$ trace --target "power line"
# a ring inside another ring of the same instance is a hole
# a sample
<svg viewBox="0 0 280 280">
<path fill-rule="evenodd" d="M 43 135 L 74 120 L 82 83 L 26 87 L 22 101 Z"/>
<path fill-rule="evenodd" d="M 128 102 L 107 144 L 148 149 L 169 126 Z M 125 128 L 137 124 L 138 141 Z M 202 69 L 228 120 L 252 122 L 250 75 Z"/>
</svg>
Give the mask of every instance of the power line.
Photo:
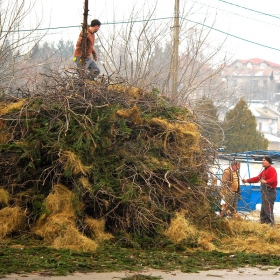
<svg viewBox="0 0 280 280">
<path fill-rule="evenodd" d="M 44 28 L 28 29 L 18 30 L 0 31 L 3 33 L 11 33 L 26 32 L 43 31 L 49 30 L 64 29 L 69 28 L 73 28 L 82 27 L 80 26 L 65 26 L 61 27 L 52 27 Z"/>
<path fill-rule="evenodd" d="M 11 31 L 13 30 L 5 31 L 0 31 L 7 33 L 7 32 L 11 33 L 22 32 L 27 32 L 42 31 L 59 29 L 74 28 L 81 28 L 81 26 L 77 25 L 73 26 L 69 26 L 51 27 L 44 28 L 28 29 L 19 30 Z M 173 19 L 173 17 L 166 17 L 164 18 L 157 18 L 146 20 L 131 20 L 112 22 L 102 23 L 102 25 L 111 25 L 122 24 L 137 23 L 149 21 L 157 21 L 162 20 Z"/>
<path fill-rule="evenodd" d="M 252 9 L 239 5 L 232 3 L 222 0 L 218 0 L 218 1 L 223 2 L 227 4 L 235 6 L 239 8 L 245 9 L 251 11 L 264 15 L 279 19 L 280 19 L 280 17 L 265 13 Z"/>
<path fill-rule="evenodd" d="M 242 40 L 246 42 L 250 43 L 263 47 L 268 48 L 274 50 L 280 51 L 280 49 L 272 47 L 259 43 L 249 40 L 240 37 L 223 31 L 215 28 L 214 27 L 199 23 L 199 22 L 194 21 L 187 19 L 185 20 L 204 26 L 210 29 L 224 34 L 228 36 L 233 37 L 237 39 Z"/>
<path fill-rule="evenodd" d="M 207 25 L 203 23 L 198 22 L 188 19 L 180 17 L 182 19 L 196 24 L 201 25 L 215 31 L 226 35 L 243 41 L 273 50 L 280 51 L 280 49 L 276 48 L 246 39 L 227 32 L 225 32 L 216 28 Z M 163 18 L 157 18 L 146 20 L 145 19 L 141 20 L 133 20 L 135 21 L 129 20 L 125 21 L 113 22 L 102 23 L 102 25 L 111 25 L 122 24 L 137 23 L 151 21 L 157 21 L 162 20 L 173 19 L 173 17 L 167 17 Z M 40 28 L 33 30 L 18 30 L 13 32 L 33 32 L 36 30 L 40 31 L 53 30 L 63 29 L 72 28 L 76 28 L 80 27 L 81 29 L 81 26 L 65 26 L 61 27 L 56 27 Z M 10 31 L 1 31 L 4 32 L 12 32 Z M 223 0 L 218 0 L 221 1 Z"/>
<path fill-rule="evenodd" d="M 224 34 L 231 37 L 250 43 L 263 47 L 268 48 L 274 50 L 280 51 L 280 49 L 272 47 L 256 42 L 243 38 L 240 37 L 221 30 L 215 28 L 211 26 L 206 25 L 203 23 L 201 23 L 184 18 L 181 17 L 181 19 L 189 21 L 194 23 L 200 25 L 204 26 L 213 30 Z M 165 18 L 151 19 L 148 21 L 152 21 L 162 19 L 173 19 L 173 17 L 168 17 L 170 18 Z M 132 22 L 143 22 L 148 20 L 139 20 L 138 21 L 134 21 Z M 131 21 L 125 21 L 121 23 L 131 23 L 132 21 Z M 113 23 L 108 23 L 111 24 L 115 24 Z"/>
<path fill-rule="evenodd" d="M 189 1 L 200 4 L 200 5 L 207 6 L 213 9 L 215 9 L 219 11 L 226 12 L 227 14 L 231 14 L 241 17 L 248 19 L 253 20 L 257 22 L 263 23 L 269 25 L 275 26 L 276 27 L 280 27 L 280 25 L 278 25 L 270 23 L 263 21 L 257 19 L 242 15 L 238 13 L 233 12 L 226 10 L 221 9 L 216 7 L 210 6 L 209 4 L 205 4 L 200 2 L 198 2 L 195 0 L 189 0 Z"/>
</svg>

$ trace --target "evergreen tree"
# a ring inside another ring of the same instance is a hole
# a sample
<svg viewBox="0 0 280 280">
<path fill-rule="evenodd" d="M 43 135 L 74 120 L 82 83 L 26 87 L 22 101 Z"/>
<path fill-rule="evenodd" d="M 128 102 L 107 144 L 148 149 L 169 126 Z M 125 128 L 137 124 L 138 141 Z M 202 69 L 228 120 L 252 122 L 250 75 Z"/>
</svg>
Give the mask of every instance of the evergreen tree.
<svg viewBox="0 0 280 280">
<path fill-rule="evenodd" d="M 57 51 L 56 55 L 60 57 L 61 58 L 65 59 L 69 58 L 73 56 L 74 48 L 74 44 L 73 42 L 68 40 L 69 41 L 65 41 L 62 39 L 56 44 L 58 45 L 54 46 L 54 49 L 57 49 Z"/>
<path fill-rule="evenodd" d="M 250 150 L 263 149 L 268 149 L 268 141 L 261 132 L 257 131 L 257 124 L 255 116 L 253 115 L 244 99 L 241 99 L 234 108 L 228 111 L 225 117 L 224 124 L 225 138 L 225 142 L 226 148 L 228 152 L 242 152 Z"/>
<path fill-rule="evenodd" d="M 39 43 L 35 44 L 33 48 L 31 50 L 29 55 L 30 59 L 32 59 L 38 56 L 39 47 Z"/>
</svg>

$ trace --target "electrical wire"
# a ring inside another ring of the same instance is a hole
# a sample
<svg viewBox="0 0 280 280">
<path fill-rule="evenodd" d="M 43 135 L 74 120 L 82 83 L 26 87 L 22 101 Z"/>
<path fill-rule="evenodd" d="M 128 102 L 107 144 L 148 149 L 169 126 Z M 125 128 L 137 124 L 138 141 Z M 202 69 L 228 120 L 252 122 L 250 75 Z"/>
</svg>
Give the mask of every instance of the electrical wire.
<svg viewBox="0 0 280 280">
<path fill-rule="evenodd" d="M 194 23 L 200 25 L 204 26 L 210 29 L 226 35 L 243 41 L 257 45 L 263 47 L 268 48 L 274 50 L 280 51 L 280 49 L 268 46 L 269 45 L 266 45 L 259 43 L 243 38 L 240 37 L 230 33 L 226 32 L 223 31 L 215 28 L 211 26 L 209 26 L 203 23 L 203 24 L 198 22 L 187 19 L 186 20 Z"/>
<path fill-rule="evenodd" d="M 181 19 L 200 25 L 208 28 L 214 31 L 221 33 L 239 40 L 256 45 L 267 48 L 273 50 L 280 51 L 280 49 L 276 48 L 260 43 L 249 40 L 235 35 L 221 30 L 213 27 L 214 26 L 209 26 L 203 23 L 198 22 L 185 18 L 180 17 L 180 19 Z M 110 25 L 123 24 L 138 23 L 150 21 L 169 20 L 174 18 L 172 17 L 166 17 L 164 18 L 157 18 L 146 20 L 129 20 L 116 22 L 112 22 L 102 23 L 102 25 Z M 75 28 L 82 27 L 77 25 L 75 26 L 65 26 L 55 27 L 41 28 L 35 29 L 38 31 L 54 30 L 63 29 Z M 27 30 L 7 31 L 1 31 L 4 32 L 32 32 L 36 30 L 29 29 L 25 29 Z M 230 3 L 222 0 L 217 0 L 223 2 Z"/>
<path fill-rule="evenodd" d="M 239 8 L 245 9 L 251 11 L 264 15 L 272 17 L 278 19 L 280 19 L 280 17 L 270 14 L 261 12 L 253 9 L 249 8 L 239 5 L 226 1 L 222 0 L 217 0 L 220 2 L 221 2 L 231 5 L 235 6 Z"/>
<path fill-rule="evenodd" d="M 280 25 L 273 24 L 268 22 L 262 21 L 261 20 L 246 16 L 242 15 L 238 13 L 233 12 L 226 10 L 221 9 L 216 7 L 210 6 L 212 5 L 202 3 L 195 0 L 187 0 L 189 1 L 200 4 L 201 5 L 206 6 L 210 8 L 215 9 L 215 10 L 225 12 L 227 14 L 232 14 L 236 16 L 244 18 L 258 22 L 277 27 L 280 27 Z"/>
</svg>

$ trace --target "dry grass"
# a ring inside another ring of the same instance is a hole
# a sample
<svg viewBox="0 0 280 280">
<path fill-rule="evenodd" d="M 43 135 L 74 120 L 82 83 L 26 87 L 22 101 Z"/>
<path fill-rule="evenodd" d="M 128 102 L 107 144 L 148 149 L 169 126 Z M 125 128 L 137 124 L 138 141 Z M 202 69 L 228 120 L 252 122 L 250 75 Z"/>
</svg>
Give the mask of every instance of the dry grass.
<svg viewBox="0 0 280 280">
<path fill-rule="evenodd" d="M 7 206 L 8 206 L 9 202 L 10 194 L 5 189 L 1 188 L 0 189 L 0 204 Z"/>
<path fill-rule="evenodd" d="M 55 214 L 48 217 L 42 217 L 42 218 L 34 229 L 34 232 L 40 236 L 43 237 L 46 242 L 55 248 L 66 248 L 81 251 L 95 251 L 97 247 L 97 243 L 95 241 L 88 238 L 80 233 L 76 227 L 75 223 L 75 219 L 65 212 L 63 213 Z"/>
<path fill-rule="evenodd" d="M 72 192 L 66 187 L 60 184 L 58 184 L 53 187 L 53 192 L 49 194 L 47 198 L 46 199 L 46 206 L 51 215 L 59 213 L 67 213 L 68 218 L 69 217 L 75 217 L 75 212 L 73 208 L 73 197 L 74 199 Z"/>
<path fill-rule="evenodd" d="M 90 190 L 92 185 L 90 184 L 92 183 L 90 183 L 88 178 L 84 176 L 83 176 L 78 179 L 80 184 L 81 184 L 83 188 L 88 189 Z"/>
<path fill-rule="evenodd" d="M 65 230 L 64 234 L 62 234 L 56 237 L 53 242 L 53 247 L 58 249 L 61 248 L 67 248 L 73 250 L 86 252 L 89 251 L 94 252 L 96 249 L 98 245 L 95 241 L 90 239 L 83 235 L 74 227 L 69 227 Z"/>
<path fill-rule="evenodd" d="M 8 141 L 11 136 L 11 134 L 8 128 L 2 120 L 0 120 L 0 132 L 1 130 L 0 137 L 0 144 L 4 144 L 8 142 Z"/>
<path fill-rule="evenodd" d="M 143 90 L 139 88 L 131 86 L 127 86 L 122 84 L 113 84 L 108 86 L 108 90 L 113 91 L 119 92 L 122 93 L 126 93 L 129 97 L 137 99 L 138 98 L 143 94 Z"/>
<path fill-rule="evenodd" d="M 247 253 L 271 254 L 280 255 L 280 235 L 279 226 L 271 227 L 265 224 L 260 224 L 256 222 L 244 220 L 240 218 L 224 219 L 220 220 L 221 232 L 214 235 L 197 228 L 186 219 L 183 212 L 180 213 L 177 213 L 176 217 L 172 220 L 168 229 L 166 230 L 165 235 L 174 242 L 180 244 L 185 244 L 189 247 L 193 247 L 202 250 L 207 251 L 216 250 L 227 253 L 232 252 L 243 251 Z"/>
<path fill-rule="evenodd" d="M 132 122 L 137 125 L 140 125 L 142 123 L 142 119 L 141 117 L 139 108 L 135 105 L 132 108 L 128 109 L 126 109 L 118 110 L 117 113 L 118 116 L 123 118 L 128 119 Z"/>
<path fill-rule="evenodd" d="M 26 214 L 21 208 L 17 207 L 6 207 L 0 210 L 0 222 L 1 220 L 0 227 L 0 238 L 5 238 L 8 234 L 19 231 L 25 228 L 25 224 Z"/>
<path fill-rule="evenodd" d="M 228 234 L 222 238 L 220 240 L 219 250 L 225 252 L 240 251 L 244 251 L 248 253 L 255 253 L 266 254 L 270 253 L 280 255 L 280 232 L 278 226 L 272 227 L 266 224 L 261 224 L 257 222 L 243 220 L 237 219 L 232 219 L 230 220 L 224 220 L 224 225 L 227 229 Z"/>
<path fill-rule="evenodd" d="M 86 166 L 85 167 L 79 158 L 79 157 L 72 152 L 70 151 L 63 151 L 61 155 L 59 160 L 61 164 L 62 164 L 65 171 L 69 170 L 73 175 L 77 175 L 81 174 L 86 175 L 89 171 L 90 167 Z"/>
<path fill-rule="evenodd" d="M 73 196 L 72 192 L 66 187 L 60 184 L 54 185 L 53 191 L 46 199 L 46 207 L 49 212 L 49 215 L 42 215 L 33 230 L 38 235 L 44 238 L 47 243 L 56 248 L 67 248 L 80 251 L 95 251 L 97 247 L 97 243 L 114 237 L 110 234 L 104 233 L 105 225 L 105 220 L 94 220 L 89 218 L 85 219 L 85 223 L 90 229 L 92 233 L 92 236 L 95 240 L 89 238 L 84 235 L 77 229 L 76 222 L 77 217 L 76 216 L 74 206 L 72 202 Z"/>
<path fill-rule="evenodd" d="M 208 251 L 212 251 L 212 250 L 216 249 L 214 244 L 212 243 L 213 239 L 213 235 L 204 231 L 198 230 L 195 225 L 191 224 L 184 216 L 184 211 L 176 214 L 176 216 L 171 222 L 169 228 L 165 231 L 165 235 L 171 240 L 176 243 L 181 243 L 190 245 L 193 247 Z"/>
<path fill-rule="evenodd" d="M 156 125 L 161 127 L 165 130 L 170 131 L 176 133 L 176 135 L 181 136 L 185 141 L 185 138 L 190 138 L 193 145 L 197 145 L 198 144 L 200 139 L 200 135 L 197 126 L 193 123 L 189 122 L 181 123 L 171 123 L 166 120 L 157 118 L 153 118 L 151 121 L 151 125 Z"/>
<path fill-rule="evenodd" d="M 105 220 L 103 219 L 99 220 L 93 219 L 88 217 L 88 218 L 85 219 L 85 223 L 90 229 L 92 233 L 92 237 L 98 241 L 102 241 L 114 238 L 114 236 L 113 235 L 109 233 L 105 233 Z"/>
<path fill-rule="evenodd" d="M 17 110 L 22 108 L 26 103 L 26 100 L 24 99 L 22 99 L 18 101 L 13 103 L 8 103 L 0 102 L 0 115 L 4 115 L 9 113 L 13 111 L 13 110 Z"/>
</svg>

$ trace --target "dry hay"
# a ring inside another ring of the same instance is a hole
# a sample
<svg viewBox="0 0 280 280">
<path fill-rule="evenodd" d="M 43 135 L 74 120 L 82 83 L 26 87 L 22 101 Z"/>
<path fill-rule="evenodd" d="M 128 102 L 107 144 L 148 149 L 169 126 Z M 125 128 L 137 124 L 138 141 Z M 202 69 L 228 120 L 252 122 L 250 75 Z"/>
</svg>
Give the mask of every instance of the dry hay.
<svg viewBox="0 0 280 280">
<path fill-rule="evenodd" d="M 102 241 L 114 238 L 114 236 L 113 235 L 109 233 L 105 233 L 105 221 L 104 219 L 98 220 L 87 217 L 84 222 L 90 229 L 92 233 L 92 237 L 96 239 L 98 240 L 96 241 Z"/>
<path fill-rule="evenodd" d="M 133 86 L 128 86 L 121 84 L 113 84 L 108 86 L 108 90 L 116 91 L 122 93 L 126 93 L 128 96 L 136 99 L 140 97 L 140 95 L 144 92 L 141 89 Z"/>
<path fill-rule="evenodd" d="M 8 128 L 5 123 L 1 120 L 0 121 L 0 132 L 1 130 L 0 139 L 0 144 L 4 144 L 7 143 L 11 136 L 11 134 Z"/>
<path fill-rule="evenodd" d="M 78 229 L 73 226 L 74 227 L 68 227 L 64 232 L 64 234 L 59 235 L 53 242 L 53 247 L 58 249 L 61 248 L 67 248 L 73 250 L 87 252 L 85 251 L 90 251 L 94 252 L 96 249 L 98 245 L 95 241 L 90 239 L 83 235 L 78 231 Z"/>
<path fill-rule="evenodd" d="M 89 251 L 95 251 L 97 247 L 97 243 L 93 240 L 92 240 L 81 234 L 78 230 L 75 225 L 75 219 L 64 212 L 65 213 L 60 213 L 47 217 L 43 217 L 39 220 L 38 225 L 34 228 L 34 232 L 38 235 L 44 238 L 44 240 L 55 248 L 66 248 L 74 250 Z"/>
<path fill-rule="evenodd" d="M 47 198 L 46 199 L 46 206 L 51 215 L 54 214 L 65 212 L 70 217 L 74 217 L 76 216 L 75 212 L 73 208 L 73 201 L 74 197 L 72 192 L 66 187 L 60 184 L 58 184 L 53 187 L 53 192 L 49 194 Z"/>
<path fill-rule="evenodd" d="M 252 211 L 246 215 L 246 219 L 248 220 L 261 222 L 260 221 L 260 209 L 259 209 Z M 280 225 L 280 215 L 276 214 L 274 214 L 274 222 L 276 225 Z"/>
<path fill-rule="evenodd" d="M 191 166 L 196 167 L 197 163 L 196 154 L 201 153 L 201 149 L 199 145 L 200 141 L 200 133 L 197 127 L 194 123 L 190 122 L 174 122 L 170 123 L 168 120 L 157 118 L 152 118 L 151 122 L 151 126 L 157 126 L 165 130 L 165 134 L 162 145 L 165 151 L 171 155 L 176 158 L 180 157 L 180 161 L 183 166 Z M 171 134 L 173 136 L 175 143 L 170 141 Z"/>
<path fill-rule="evenodd" d="M 0 210 L 0 222 L 1 220 L 0 229 L 0 238 L 4 238 L 7 234 L 14 232 L 20 231 L 20 230 L 24 229 L 25 225 L 26 213 L 19 207 L 6 207 Z"/>
<path fill-rule="evenodd" d="M 45 215 L 42 216 L 38 221 L 36 226 L 33 230 L 36 234 L 44 238 L 44 239 L 47 243 L 51 243 L 66 230 L 74 225 L 75 225 L 75 220 L 73 216 L 70 216 L 66 213 L 61 213 L 57 214 L 54 214 L 49 216 Z"/>
<path fill-rule="evenodd" d="M 84 166 L 78 156 L 71 151 L 63 151 L 60 156 L 59 160 L 63 167 L 66 172 L 69 171 L 74 175 L 82 174 L 85 175 L 89 172 L 90 167 L 86 166 Z"/>
<path fill-rule="evenodd" d="M 4 115 L 9 113 L 13 111 L 13 110 L 17 110 L 21 109 L 25 104 L 27 102 L 23 99 L 22 99 L 18 101 L 13 103 L 8 103 L 0 102 L 0 115 Z"/>
<path fill-rule="evenodd" d="M 176 218 L 172 219 L 170 224 L 168 228 L 164 233 L 166 237 L 167 237 L 175 243 L 180 243 L 190 245 L 197 248 L 209 251 L 215 250 L 215 245 L 212 243 L 213 239 L 212 235 L 206 232 L 199 230 L 184 217 L 184 211 L 180 212 L 181 213 L 176 213 Z"/>
<path fill-rule="evenodd" d="M 53 193 L 50 193 L 46 199 L 46 207 L 50 214 L 48 215 L 43 215 L 39 220 L 33 230 L 36 234 L 44 238 L 44 240 L 55 248 L 66 248 L 74 250 L 89 251 L 95 251 L 97 247 L 97 243 L 93 240 L 88 238 L 79 232 L 75 225 L 76 217 L 75 210 L 73 204 L 73 193 L 66 187 L 60 184 L 58 184 L 53 187 Z"/>
<path fill-rule="evenodd" d="M 7 206 L 9 203 L 10 194 L 5 189 L 1 188 L 0 189 L 0 204 Z"/>
<path fill-rule="evenodd" d="M 262 224 L 255 222 L 237 219 L 232 219 L 228 220 L 224 219 L 223 222 L 223 227 L 227 234 L 220 239 L 220 244 L 219 249 L 224 252 L 243 251 L 250 253 L 256 253 L 265 254 L 270 253 L 279 255 L 280 249 L 280 235 L 279 228 L 270 226 L 266 224 Z"/>
<path fill-rule="evenodd" d="M 135 105 L 132 108 L 128 109 L 122 109 L 117 111 L 117 115 L 120 117 L 127 119 L 128 119 L 133 123 L 137 125 L 140 125 L 142 123 L 142 119 L 141 117 L 139 108 Z"/>
<path fill-rule="evenodd" d="M 239 217 L 228 219 L 221 219 L 220 221 L 221 231 L 214 236 L 208 232 L 202 231 L 198 229 L 184 217 L 184 212 L 176 213 L 176 217 L 171 222 L 169 227 L 165 232 L 165 236 L 167 237 L 175 243 L 178 243 L 186 246 L 186 248 L 191 247 L 208 251 L 215 250 L 220 250 L 218 251 L 229 253 L 241 251 L 248 253 L 271 254 L 280 255 L 280 232 L 278 226 L 272 227 L 270 225 L 244 220 Z M 212 244 L 213 240 L 215 240 L 217 245 Z"/>
<path fill-rule="evenodd" d="M 91 184 L 89 181 L 90 180 L 86 177 L 83 176 L 78 179 L 78 180 L 80 184 L 81 184 L 83 188 L 88 189 L 90 190 L 92 185 Z"/>
<path fill-rule="evenodd" d="M 198 144 L 200 139 L 200 135 L 197 127 L 194 123 L 188 122 L 184 123 L 180 123 L 174 122 L 176 123 L 171 123 L 166 120 L 157 118 L 153 118 L 151 121 L 151 125 L 156 125 L 161 127 L 165 130 L 176 133 L 176 135 L 182 136 L 183 139 L 188 138 L 193 145 L 197 145 Z"/>
</svg>

